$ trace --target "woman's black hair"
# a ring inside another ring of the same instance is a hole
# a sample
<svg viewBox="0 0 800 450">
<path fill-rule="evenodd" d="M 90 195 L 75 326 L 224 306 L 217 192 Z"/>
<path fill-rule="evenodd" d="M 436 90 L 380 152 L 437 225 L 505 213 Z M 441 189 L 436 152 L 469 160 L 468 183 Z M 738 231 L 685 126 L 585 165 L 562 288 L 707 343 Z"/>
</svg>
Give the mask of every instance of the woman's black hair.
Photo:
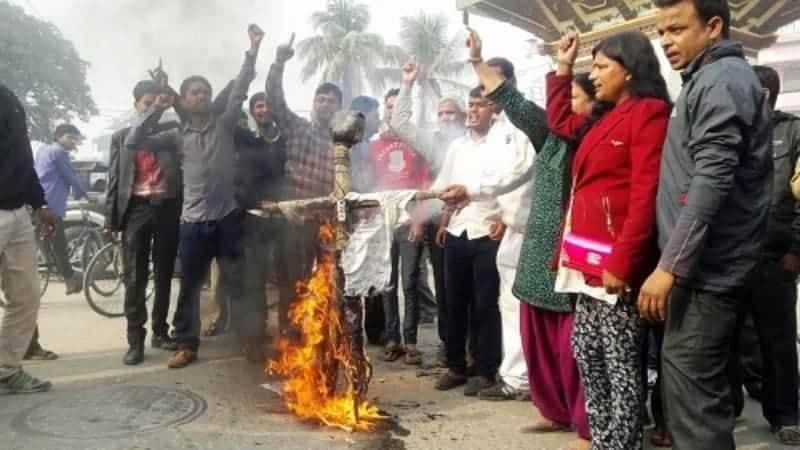
<svg viewBox="0 0 800 450">
<path fill-rule="evenodd" d="M 593 101 L 595 98 L 595 88 L 594 84 L 589 77 L 589 73 L 585 72 L 580 72 L 582 73 L 575 74 L 573 78 L 573 82 L 576 83 Z"/>
<path fill-rule="evenodd" d="M 600 42 L 592 51 L 593 58 L 599 53 L 617 62 L 629 72 L 630 78 L 627 88 L 631 98 L 655 98 L 671 104 L 671 100 L 665 80 L 661 74 L 659 62 L 649 38 L 641 32 L 623 32 L 609 37 Z M 578 134 L 580 139 L 606 112 L 612 110 L 615 104 L 607 102 L 596 102 L 591 114 Z"/>
</svg>

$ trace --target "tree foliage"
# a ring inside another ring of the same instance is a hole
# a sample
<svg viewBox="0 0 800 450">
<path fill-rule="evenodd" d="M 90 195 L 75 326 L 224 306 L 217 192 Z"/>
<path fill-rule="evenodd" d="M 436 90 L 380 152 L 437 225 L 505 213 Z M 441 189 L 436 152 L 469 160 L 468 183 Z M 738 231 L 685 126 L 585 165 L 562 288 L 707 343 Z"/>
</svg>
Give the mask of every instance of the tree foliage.
<svg viewBox="0 0 800 450">
<path fill-rule="evenodd" d="M 25 105 L 29 123 L 30 137 L 35 140 L 48 141 L 56 125 L 76 117 L 85 120 L 98 113 L 86 80 L 86 73 L 89 63 L 81 59 L 73 44 L 64 38 L 54 25 L 26 14 L 23 9 L 0 0 L 0 81 L 15 93 Z"/>
<path fill-rule="evenodd" d="M 401 17 L 400 39 L 402 52 L 400 56 L 404 61 L 411 56 L 415 57 L 419 66 L 418 85 L 418 100 L 420 107 L 418 118 L 420 122 L 427 120 L 428 112 L 434 110 L 439 99 L 448 95 L 463 95 L 468 91 L 469 87 L 458 81 L 468 65 L 460 54 L 465 38 L 464 33 L 459 32 L 452 36 L 449 35 L 447 17 L 441 14 L 429 14 L 421 11 L 415 15 Z M 384 68 L 384 75 L 389 79 L 396 82 L 402 78 L 400 68 Z"/>
<path fill-rule="evenodd" d="M 379 68 L 384 64 L 399 64 L 401 52 L 399 48 L 387 45 L 380 35 L 366 31 L 370 22 L 369 7 L 365 4 L 350 0 L 328 0 L 325 10 L 313 13 L 310 19 L 313 27 L 318 34 L 303 40 L 297 44 L 298 55 L 306 61 L 302 71 L 303 81 L 307 81 L 321 72 L 323 81 L 334 82 L 342 88 L 345 105 L 355 96 L 365 93 L 368 84 L 375 91 L 383 88 L 385 78 Z"/>
</svg>

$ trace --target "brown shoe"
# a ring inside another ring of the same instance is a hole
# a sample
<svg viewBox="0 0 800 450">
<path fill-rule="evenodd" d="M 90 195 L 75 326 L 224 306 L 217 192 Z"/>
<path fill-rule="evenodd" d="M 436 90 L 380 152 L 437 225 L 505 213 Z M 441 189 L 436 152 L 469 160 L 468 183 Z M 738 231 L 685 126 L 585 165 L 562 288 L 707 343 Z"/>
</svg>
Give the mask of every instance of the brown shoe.
<svg viewBox="0 0 800 450">
<path fill-rule="evenodd" d="M 183 368 L 197 360 L 198 352 L 190 349 L 180 349 L 169 359 L 167 364 L 168 368 Z"/>
</svg>

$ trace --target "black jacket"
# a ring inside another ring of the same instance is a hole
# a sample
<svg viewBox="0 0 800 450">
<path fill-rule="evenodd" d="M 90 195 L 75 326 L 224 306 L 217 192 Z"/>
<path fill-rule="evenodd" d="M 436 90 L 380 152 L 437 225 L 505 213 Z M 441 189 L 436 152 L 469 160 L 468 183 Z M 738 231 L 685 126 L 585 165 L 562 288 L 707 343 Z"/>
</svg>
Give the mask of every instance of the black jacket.
<svg viewBox="0 0 800 450">
<path fill-rule="evenodd" d="M 249 130 L 242 128 L 238 128 L 234 136 L 236 156 L 235 173 L 235 196 L 239 209 L 251 209 L 258 208 L 261 201 L 267 200 L 278 201 L 282 183 L 286 158 L 285 149 L 285 138 L 281 136 L 274 142 L 268 142 L 262 137 L 254 134 Z"/>
<path fill-rule="evenodd" d="M 28 204 L 35 209 L 45 205 L 44 193 L 34 168 L 32 151 L 28 137 L 25 111 L 22 105 L 15 95 L 7 88 L 0 83 L 0 210 L 14 210 Z"/>
<path fill-rule="evenodd" d="M 769 216 L 767 240 L 765 251 L 770 258 L 777 259 L 789 252 L 800 256 L 800 202 L 796 201 L 792 193 L 790 182 L 800 153 L 800 117 L 777 111 L 773 115 L 774 132 L 773 137 L 774 172 L 774 183 Z"/>
<path fill-rule="evenodd" d="M 125 216 L 132 196 L 136 170 L 135 163 L 136 152 L 128 148 L 125 144 L 132 128 L 128 127 L 117 131 L 112 136 L 109 159 L 108 180 L 106 196 L 107 209 L 106 216 L 106 225 L 119 229 L 125 228 Z M 172 152 L 154 152 L 158 164 L 164 174 L 167 184 L 167 191 L 166 198 L 175 198 L 180 199 L 182 195 L 182 180 L 179 155 Z M 156 132 L 167 130 L 179 126 L 174 122 L 160 124 Z"/>
</svg>

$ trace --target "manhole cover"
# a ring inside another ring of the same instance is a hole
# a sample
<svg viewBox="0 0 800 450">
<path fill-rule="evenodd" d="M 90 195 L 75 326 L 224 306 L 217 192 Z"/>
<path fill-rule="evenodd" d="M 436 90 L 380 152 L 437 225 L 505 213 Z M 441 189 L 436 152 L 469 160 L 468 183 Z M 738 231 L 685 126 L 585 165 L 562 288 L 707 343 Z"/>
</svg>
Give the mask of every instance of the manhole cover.
<svg viewBox="0 0 800 450">
<path fill-rule="evenodd" d="M 157 430 L 173 425 L 188 423 L 204 413 L 207 406 L 205 400 L 189 391 L 149 386 L 122 385 L 84 391 L 40 405 L 23 413 L 15 419 L 15 428 L 20 431 L 32 434 L 74 439 L 91 439 L 114 438 Z"/>
</svg>

